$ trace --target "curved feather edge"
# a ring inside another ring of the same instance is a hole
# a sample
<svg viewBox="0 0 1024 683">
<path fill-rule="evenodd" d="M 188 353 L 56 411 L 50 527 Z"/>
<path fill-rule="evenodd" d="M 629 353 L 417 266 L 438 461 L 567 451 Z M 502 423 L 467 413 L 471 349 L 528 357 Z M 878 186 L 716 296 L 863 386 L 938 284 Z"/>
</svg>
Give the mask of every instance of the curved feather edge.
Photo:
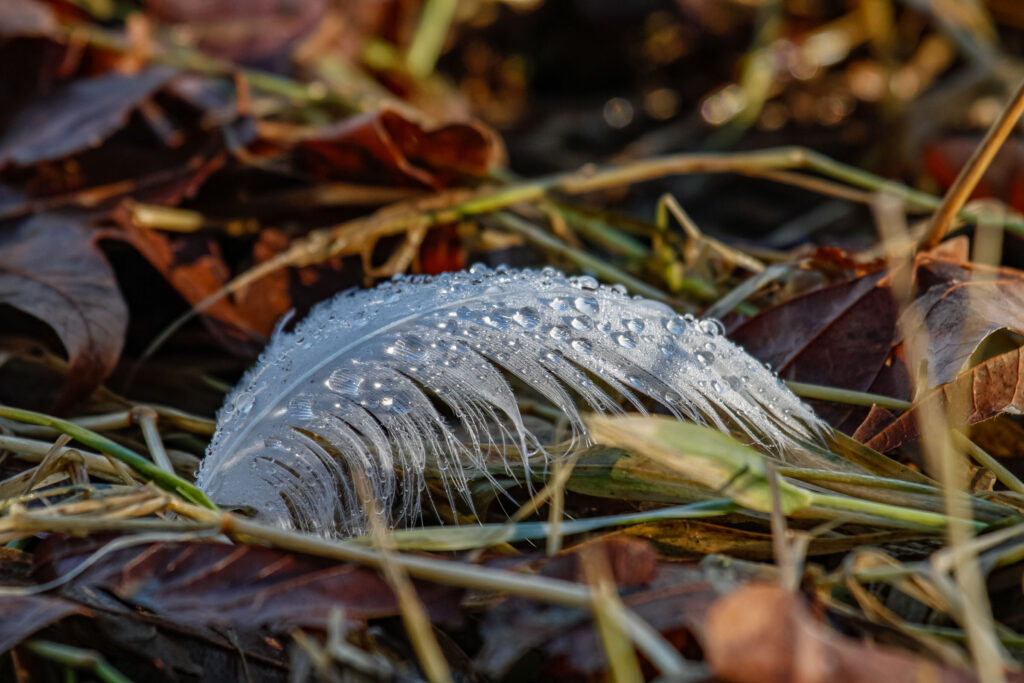
<svg viewBox="0 0 1024 683">
<path fill-rule="evenodd" d="M 291 332 L 277 332 L 260 359 L 228 397 L 218 416 L 218 427 L 199 472 L 198 484 L 216 503 L 253 507 L 261 519 L 334 537 L 364 532 L 368 522 L 353 483 L 354 476 L 364 476 L 388 525 L 410 524 L 420 517 L 427 468 L 439 473 L 449 498 L 469 500 L 469 478 L 485 476 L 484 453 L 497 448 L 532 462 L 546 458 L 545 445 L 524 423 L 508 378 L 515 377 L 567 415 L 574 447 L 590 445 L 579 409 L 608 413 L 623 412 L 622 403 L 644 414 L 653 403 L 672 415 L 744 434 L 780 454 L 802 441 L 819 441 L 823 423 L 773 373 L 723 336 L 720 322 L 678 315 L 664 304 L 626 294 L 621 286 L 601 286 L 590 276 L 568 277 L 553 269 L 513 271 L 475 266 L 468 271 L 437 276 L 399 277 L 374 289 L 347 292 L 320 304 Z"/>
</svg>

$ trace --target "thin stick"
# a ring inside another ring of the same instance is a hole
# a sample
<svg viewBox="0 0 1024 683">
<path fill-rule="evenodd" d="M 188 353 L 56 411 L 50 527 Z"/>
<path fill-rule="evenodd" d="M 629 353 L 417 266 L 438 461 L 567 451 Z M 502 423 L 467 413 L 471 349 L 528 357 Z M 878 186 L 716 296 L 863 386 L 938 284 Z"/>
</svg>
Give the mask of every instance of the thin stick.
<svg viewBox="0 0 1024 683">
<path fill-rule="evenodd" d="M 970 159 L 960 172 L 953 185 L 946 194 L 942 204 L 933 217 L 928 229 L 918 245 L 918 251 L 932 249 L 943 239 L 955 219 L 975 189 L 998 152 L 1024 112 L 1024 81 L 1018 89 L 999 117 L 990 128 L 981 144 L 976 148 Z"/>
</svg>

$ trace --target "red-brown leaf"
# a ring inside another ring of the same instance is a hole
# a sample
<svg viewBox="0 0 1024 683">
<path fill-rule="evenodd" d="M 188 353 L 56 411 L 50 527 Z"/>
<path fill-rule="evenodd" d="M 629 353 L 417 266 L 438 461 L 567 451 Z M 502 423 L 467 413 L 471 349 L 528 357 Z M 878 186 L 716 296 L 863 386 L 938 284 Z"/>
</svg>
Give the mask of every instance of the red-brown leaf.
<svg viewBox="0 0 1024 683">
<path fill-rule="evenodd" d="M 1016 349 L 993 358 L 963 373 L 952 382 L 937 388 L 925 397 L 924 401 L 938 402 L 953 427 L 975 424 L 1004 413 L 1020 415 L 1024 412 L 1024 350 Z M 865 444 L 881 452 L 889 451 L 919 436 L 918 422 L 919 408 L 915 407 L 907 411 L 869 438 Z"/>
<path fill-rule="evenodd" d="M 69 356 L 69 372 L 59 406 L 67 406 L 91 392 L 114 368 L 120 356 L 127 327 L 128 310 L 110 265 L 96 246 L 91 232 L 69 218 L 43 215 L 26 221 L 0 234 L 0 303 L 6 303 L 43 321 L 57 333 Z"/>
<path fill-rule="evenodd" d="M 351 118 L 340 124 L 316 131 L 315 136 L 299 140 L 300 162 L 317 175 L 326 179 L 355 180 L 363 183 L 400 184 L 416 183 L 438 189 L 451 185 L 465 176 L 479 177 L 485 175 L 504 159 L 504 149 L 497 135 L 483 124 L 475 122 L 452 123 L 436 127 L 423 126 L 395 108 L 385 108 L 376 112 Z M 296 142 L 265 126 L 261 131 L 274 142 L 290 144 Z"/>
<path fill-rule="evenodd" d="M 730 593 L 711 606 L 704 625 L 702 641 L 707 661 L 716 679 L 733 683 L 877 683 L 881 681 L 934 681 L 938 683 L 966 682 L 976 680 L 970 674 L 899 650 L 863 642 L 834 633 L 816 620 L 804 605 L 801 597 L 775 584 L 750 583 Z M 1015 674 L 1010 680 L 1020 681 L 1021 677 Z"/>
<path fill-rule="evenodd" d="M 372 569 L 256 546 L 235 546 L 210 542 L 176 542 L 126 548 L 103 556 L 73 580 L 72 587 L 108 590 L 124 601 L 180 623 L 215 624 L 249 630 L 265 627 L 276 633 L 293 628 L 326 628 L 332 611 L 341 609 L 350 624 L 362 624 L 371 619 L 399 614 L 397 602 L 387 583 Z M 52 536 L 46 539 L 36 554 L 36 575 L 43 579 L 63 575 L 79 565 L 110 538 L 79 539 Z M 434 620 L 453 619 L 457 613 L 460 591 L 451 588 L 416 582 L 417 594 Z"/>
</svg>

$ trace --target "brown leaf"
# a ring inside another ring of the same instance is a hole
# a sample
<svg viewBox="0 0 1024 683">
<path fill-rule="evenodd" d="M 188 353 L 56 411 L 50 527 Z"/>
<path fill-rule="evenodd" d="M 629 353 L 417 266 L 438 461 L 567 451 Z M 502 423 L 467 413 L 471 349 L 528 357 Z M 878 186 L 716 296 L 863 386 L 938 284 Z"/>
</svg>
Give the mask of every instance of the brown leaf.
<svg viewBox="0 0 1024 683">
<path fill-rule="evenodd" d="M 702 640 L 707 661 L 716 679 L 736 683 L 877 683 L 881 681 L 933 681 L 947 683 L 975 680 L 970 674 L 892 648 L 859 641 L 830 631 L 812 616 L 799 596 L 771 583 L 749 583 L 730 593 L 711 606 L 704 625 Z"/>
<path fill-rule="evenodd" d="M 72 614 L 89 614 L 88 610 L 67 600 L 37 595 L 27 595 L 25 596 L 0 596 L 0 614 L 5 615 L 0 621 L 0 653 L 5 652 L 40 630 Z"/>
<path fill-rule="evenodd" d="M 173 76 L 174 71 L 166 68 L 152 68 L 135 75 L 110 74 L 73 82 L 55 89 L 20 112 L 0 138 L 0 168 L 10 164 L 28 166 L 42 161 L 58 159 L 98 145 L 122 126 L 136 107 Z"/>
<path fill-rule="evenodd" d="M 375 112 L 351 118 L 339 124 L 308 132 L 264 124 L 259 130 L 266 141 L 289 146 L 299 144 L 299 163 L 320 177 L 335 180 L 355 180 L 362 183 L 405 184 L 412 182 L 438 189 L 452 185 L 465 176 L 482 177 L 504 160 L 504 150 L 498 135 L 479 122 L 454 123 L 428 128 L 392 106 Z"/>
<path fill-rule="evenodd" d="M 539 650 L 547 655 L 544 680 L 567 676 L 591 676 L 604 670 L 607 666 L 602 647 L 588 615 L 583 611 L 511 597 L 486 613 L 480 630 L 485 645 L 476 658 L 477 669 L 492 677 L 499 677 L 530 652 Z M 620 538 L 599 538 L 590 543 L 603 545 L 616 583 L 620 588 L 624 604 L 680 648 L 689 642 L 691 629 L 698 623 L 704 611 L 718 595 L 700 569 L 659 561 L 648 544 L 639 540 Z M 582 574 L 578 552 L 575 548 L 572 552 L 551 558 L 534 559 L 527 564 L 534 569 L 539 565 L 541 575 L 581 582 Z"/>
<path fill-rule="evenodd" d="M 975 424 L 1003 413 L 1019 415 L 1024 412 L 1024 350 L 1016 349 L 991 359 L 963 373 L 952 382 L 938 387 L 922 400 L 938 403 L 940 409 L 944 411 L 952 427 Z M 915 406 L 872 436 L 866 443 L 869 447 L 881 452 L 889 451 L 919 436 L 918 421 L 919 407 Z"/>
<path fill-rule="evenodd" d="M 105 589 L 124 601 L 180 623 L 224 625 L 244 630 L 263 628 L 279 633 L 293 627 L 325 629 L 333 610 L 342 609 L 350 625 L 362 625 L 368 620 L 400 614 L 397 602 L 387 583 L 372 569 L 256 546 L 235 546 L 210 542 L 173 542 L 127 548 L 105 555 L 73 579 L 71 588 Z M 63 575 L 79 565 L 110 538 L 96 537 L 81 539 L 53 536 L 46 538 L 36 554 L 36 575 L 48 578 Z M 413 582 L 431 618 L 440 621 L 456 618 L 460 591 L 439 585 Z"/>
<path fill-rule="evenodd" d="M 948 383 L 956 377 L 979 343 L 992 332 L 1004 328 L 1020 332 L 1024 330 L 1024 273 L 1010 268 L 996 268 L 944 259 L 919 258 L 918 278 L 926 283 L 933 282 L 915 302 L 916 310 L 922 315 L 929 334 L 928 366 L 933 385 Z"/>
<path fill-rule="evenodd" d="M 40 215 L 0 233 L 0 303 L 6 303 L 43 321 L 54 330 L 66 348 L 69 358 L 69 372 L 59 406 L 67 406 L 91 392 L 114 368 L 120 356 L 127 327 L 128 310 L 109 263 L 96 246 L 91 232 L 69 218 L 56 215 Z"/>
<path fill-rule="evenodd" d="M 132 245 L 181 295 L 190 305 L 196 305 L 222 288 L 230 278 L 230 270 L 224 261 L 219 247 L 214 240 L 195 235 L 169 235 L 159 231 L 140 228 L 128 220 L 122 220 L 122 230 L 105 231 L 103 236 L 120 239 Z M 263 339 L 269 335 L 273 326 L 260 319 L 255 323 L 247 317 L 228 299 L 220 299 L 204 311 L 204 320 L 212 321 L 211 332 L 230 347 L 243 354 L 250 354 L 258 350 Z"/>
<path fill-rule="evenodd" d="M 0 38 L 32 36 L 52 36 L 58 32 L 59 26 L 52 8 L 36 0 L 5 0 L 0 6 Z"/>
<path fill-rule="evenodd" d="M 896 321 L 896 310 L 887 283 L 886 273 L 880 271 L 834 285 L 810 291 L 763 312 L 739 325 L 729 336 L 755 356 L 772 365 L 782 378 L 860 391 L 869 391 L 885 366 L 891 351 Z M 819 412 L 836 425 L 850 413 L 849 408 L 826 405 Z"/>
<path fill-rule="evenodd" d="M 240 61 L 254 61 L 275 56 L 313 29 L 323 16 L 328 3 L 324 0 L 251 0 L 241 3 L 236 0 L 145 0 L 146 12 L 156 20 L 189 28 L 193 34 L 199 36 L 198 45 L 203 51 L 225 59 Z"/>
</svg>

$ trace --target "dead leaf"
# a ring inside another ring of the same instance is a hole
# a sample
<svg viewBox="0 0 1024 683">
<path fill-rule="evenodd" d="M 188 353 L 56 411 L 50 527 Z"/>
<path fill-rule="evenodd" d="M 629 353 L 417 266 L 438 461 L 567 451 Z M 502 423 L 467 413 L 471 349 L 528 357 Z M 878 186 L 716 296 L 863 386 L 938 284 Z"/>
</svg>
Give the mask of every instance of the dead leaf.
<svg viewBox="0 0 1024 683">
<path fill-rule="evenodd" d="M 538 676 L 544 680 L 566 677 L 592 676 L 607 668 L 603 650 L 589 616 L 580 610 L 542 604 L 519 598 L 510 598 L 485 613 L 481 629 L 484 646 L 476 657 L 476 667 L 488 676 L 499 677 L 532 651 L 541 651 L 547 655 Z M 603 546 L 624 604 L 681 649 L 691 642 L 690 633 L 718 593 L 700 569 L 658 560 L 648 544 L 640 540 L 621 537 L 596 539 L 590 543 Z M 573 551 L 551 558 L 535 558 L 525 564 L 521 559 L 517 564 L 521 570 L 524 564 L 539 569 L 542 575 L 578 581 L 583 577 L 577 547 Z"/>
<path fill-rule="evenodd" d="M 326 0 L 249 0 L 242 4 L 235 0 L 145 0 L 147 15 L 160 22 L 175 24 L 178 30 L 186 30 L 196 37 L 198 47 L 205 52 L 229 60 L 245 62 L 264 60 L 279 54 L 316 27 L 324 15 L 327 5 Z"/>
<path fill-rule="evenodd" d="M 354 117 L 335 125 L 309 130 L 262 124 L 259 132 L 266 142 L 289 147 L 298 144 L 298 163 L 320 178 L 330 180 L 356 180 L 361 183 L 402 184 L 415 183 L 438 189 L 452 185 L 464 177 L 482 177 L 504 160 L 504 149 L 497 134 L 479 122 L 453 123 L 432 127 L 417 122 L 408 114 L 392 106 L 367 114 Z"/>
<path fill-rule="evenodd" d="M 121 230 L 104 231 L 103 236 L 120 239 L 132 245 L 182 296 L 191 305 L 196 305 L 221 289 L 230 278 L 230 270 L 224 261 L 219 247 L 214 240 L 195 235 L 171 235 L 158 231 L 141 228 L 124 219 Z M 228 299 L 220 299 L 204 311 L 204 320 L 212 321 L 211 332 L 229 347 L 243 354 L 251 354 L 258 350 L 272 329 L 272 324 L 264 320 L 251 321 Z"/>
<path fill-rule="evenodd" d="M 892 348 L 896 321 L 896 310 L 884 270 L 808 292 L 767 310 L 740 324 L 729 336 L 757 358 L 770 364 L 785 379 L 869 392 L 885 366 Z M 825 419 L 837 425 L 850 414 L 851 408 L 825 404 L 818 410 Z"/>
<path fill-rule="evenodd" d="M 128 310 L 111 267 L 96 245 L 92 233 L 70 218 L 57 215 L 40 215 L 0 233 L 0 301 L 32 315 L 52 327 L 66 348 L 69 358 L 69 371 L 59 406 L 68 406 L 89 393 L 113 370 L 120 356 L 127 328 Z"/>
<path fill-rule="evenodd" d="M 922 401 L 938 402 L 939 408 L 944 410 L 951 427 L 966 426 L 978 423 L 1000 414 L 1024 415 L 1024 350 L 1016 349 L 987 361 L 963 373 L 952 382 L 938 387 L 926 396 Z M 919 435 L 918 420 L 919 408 L 915 406 L 905 412 L 871 437 L 865 442 L 869 447 L 881 452 L 891 451 L 903 443 L 916 439 Z"/>
<path fill-rule="evenodd" d="M 919 279 L 926 283 L 933 282 L 914 303 L 917 313 L 922 316 L 929 333 L 928 358 L 928 369 L 933 386 L 950 382 L 964 369 L 964 365 L 982 340 L 995 331 L 1004 328 L 1019 332 L 1024 331 L 1024 273 L 1010 268 L 994 268 L 964 262 L 926 257 L 919 259 L 917 271 Z"/>
<path fill-rule="evenodd" d="M 5 652 L 30 637 L 36 632 L 72 614 L 89 615 L 88 610 L 67 600 L 39 595 L 28 595 L 24 596 L 0 596 L 0 614 L 6 615 L 0 622 L 0 653 Z"/>
<path fill-rule="evenodd" d="M 113 73 L 89 79 L 75 81 L 57 88 L 25 108 L 13 120 L 0 138 L 0 168 L 12 164 L 27 166 L 43 161 L 54 160 L 97 146 L 122 126 L 136 107 L 165 83 L 174 75 L 174 70 L 158 66 L 130 76 Z"/>
<path fill-rule="evenodd" d="M 707 661 L 717 680 L 733 683 L 877 683 L 881 681 L 933 681 L 947 683 L 974 681 L 974 677 L 965 672 L 895 649 L 842 636 L 828 629 L 814 618 L 799 595 L 792 593 L 773 583 L 753 582 L 741 587 L 715 602 L 708 612 L 701 639 Z"/>
<path fill-rule="evenodd" d="M 0 38 L 32 36 L 38 37 L 55 35 L 59 29 L 56 17 L 51 7 L 35 0 L 6 0 L 0 7 Z"/>
<path fill-rule="evenodd" d="M 172 542 L 127 548 L 105 555 L 70 582 L 73 589 L 107 590 L 122 600 L 176 622 L 200 625 L 215 624 L 250 631 L 261 627 L 280 634 L 293 627 L 325 629 L 333 610 L 341 609 L 349 625 L 362 625 L 369 620 L 400 614 L 397 602 L 387 583 L 372 569 L 255 546 L 235 546 L 210 542 Z M 75 538 L 54 536 L 45 539 L 36 554 L 36 576 L 50 578 L 67 574 L 107 541 L 110 537 Z M 443 621 L 457 618 L 460 590 L 414 581 L 419 596 L 433 620 Z"/>
</svg>

